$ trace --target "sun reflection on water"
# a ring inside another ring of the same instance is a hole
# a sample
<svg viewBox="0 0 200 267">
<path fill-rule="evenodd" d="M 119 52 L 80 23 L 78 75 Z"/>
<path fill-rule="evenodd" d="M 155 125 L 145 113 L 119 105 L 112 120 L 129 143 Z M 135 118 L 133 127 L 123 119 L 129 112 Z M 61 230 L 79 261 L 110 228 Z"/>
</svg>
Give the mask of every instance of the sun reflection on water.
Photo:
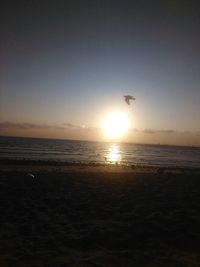
<svg viewBox="0 0 200 267">
<path fill-rule="evenodd" d="M 111 145 L 108 151 L 107 157 L 106 157 L 108 162 L 113 163 L 119 163 L 121 161 L 121 157 L 119 147 L 116 145 Z"/>
</svg>

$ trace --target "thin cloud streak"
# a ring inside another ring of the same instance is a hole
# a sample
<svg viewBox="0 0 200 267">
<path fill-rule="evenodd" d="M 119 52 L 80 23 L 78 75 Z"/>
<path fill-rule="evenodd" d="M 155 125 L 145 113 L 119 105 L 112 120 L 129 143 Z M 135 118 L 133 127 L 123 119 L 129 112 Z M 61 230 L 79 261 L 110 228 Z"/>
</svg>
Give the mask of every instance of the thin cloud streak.
<svg viewBox="0 0 200 267">
<path fill-rule="evenodd" d="M 25 129 L 23 130 L 29 129 L 27 130 L 34 129 L 39 129 L 37 130 L 46 129 L 58 129 L 62 130 L 67 129 L 63 126 L 51 125 L 41 124 L 25 123 L 27 122 L 23 123 L 17 123 L 6 121 L 5 122 L 1 122 L 0 125 L 0 129 Z"/>
<path fill-rule="evenodd" d="M 80 125 L 75 125 L 71 123 L 68 122 L 61 125 L 38 124 L 23 122 L 25 123 L 17 123 L 9 121 L 3 121 L 5 122 L 0 122 L 0 129 L 43 129 L 47 130 L 50 129 L 54 129 L 58 130 L 58 129 L 62 130 L 71 129 L 78 130 L 78 129 L 82 130 L 93 131 L 101 130 L 101 128 L 95 127 L 85 126 L 84 124 L 84 127 Z M 165 134 L 194 134 L 199 136 L 200 134 L 200 132 L 199 131 L 195 132 L 187 131 L 180 132 L 182 131 L 176 131 L 171 129 L 163 130 L 147 129 L 141 130 L 137 128 L 132 128 L 128 131 L 135 133 L 156 134 L 156 133 Z"/>
<path fill-rule="evenodd" d="M 131 132 L 139 133 L 139 132 L 147 134 L 154 134 L 158 133 L 165 134 L 174 134 L 179 132 L 171 129 L 163 130 L 162 130 L 146 129 L 142 130 L 135 128 L 130 129 Z"/>
</svg>

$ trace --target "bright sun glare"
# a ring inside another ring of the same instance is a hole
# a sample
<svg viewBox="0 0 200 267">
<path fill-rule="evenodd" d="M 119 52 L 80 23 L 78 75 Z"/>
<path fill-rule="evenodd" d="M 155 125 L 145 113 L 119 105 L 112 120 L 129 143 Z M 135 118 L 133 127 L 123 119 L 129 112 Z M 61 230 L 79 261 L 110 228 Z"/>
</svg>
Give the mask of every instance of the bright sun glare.
<svg viewBox="0 0 200 267">
<path fill-rule="evenodd" d="M 105 117 L 102 124 L 102 128 L 106 137 L 110 139 L 118 139 L 122 137 L 127 131 L 129 127 L 129 123 L 128 118 L 126 114 L 122 112 L 113 112 Z"/>
</svg>

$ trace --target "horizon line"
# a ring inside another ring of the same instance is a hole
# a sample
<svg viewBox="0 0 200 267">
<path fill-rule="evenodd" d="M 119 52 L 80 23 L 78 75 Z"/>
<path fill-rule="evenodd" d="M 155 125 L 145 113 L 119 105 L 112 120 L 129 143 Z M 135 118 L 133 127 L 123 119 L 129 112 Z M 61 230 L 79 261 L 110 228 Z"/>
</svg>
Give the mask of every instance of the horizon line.
<svg viewBox="0 0 200 267">
<path fill-rule="evenodd" d="M 153 143 L 138 143 L 136 142 L 120 141 L 115 140 L 111 141 L 94 140 L 80 139 L 72 139 L 68 138 L 68 139 L 59 138 L 55 138 L 51 137 L 52 138 L 46 137 L 41 137 L 25 136 L 21 136 L 5 135 L 1 135 L 0 133 L 0 138 L 19 138 L 36 139 L 40 139 L 53 140 L 78 142 L 85 142 L 102 143 L 111 143 L 126 144 L 150 146 L 159 146 L 176 147 L 185 147 L 196 148 L 200 148 L 200 146 L 196 145 L 179 145 L 171 144 Z"/>
</svg>

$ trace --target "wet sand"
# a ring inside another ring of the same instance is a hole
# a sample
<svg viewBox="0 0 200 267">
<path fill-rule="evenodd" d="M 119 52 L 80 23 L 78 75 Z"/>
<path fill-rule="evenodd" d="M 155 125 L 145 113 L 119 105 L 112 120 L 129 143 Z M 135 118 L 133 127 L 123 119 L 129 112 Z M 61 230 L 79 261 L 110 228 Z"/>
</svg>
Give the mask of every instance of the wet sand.
<svg viewBox="0 0 200 267">
<path fill-rule="evenodd" d="M 200 176 L 199 171 L 195 171 L 179 169 L 160 169 L 140 167 L 112 166 L 63 166 L 35 164 L 12 164 L 0 164 L 0 203 L 1 207 L 0 226 L 0 267 L 7 267 L 37 267 L 92 266 L 96 267 L 105 266 L 150 266 L 155 267 L 160 266 L 197 267 L 200 263 Z M 34 173 L 35 178 L 27 177 L 28 172 Z"/>
</svg>

